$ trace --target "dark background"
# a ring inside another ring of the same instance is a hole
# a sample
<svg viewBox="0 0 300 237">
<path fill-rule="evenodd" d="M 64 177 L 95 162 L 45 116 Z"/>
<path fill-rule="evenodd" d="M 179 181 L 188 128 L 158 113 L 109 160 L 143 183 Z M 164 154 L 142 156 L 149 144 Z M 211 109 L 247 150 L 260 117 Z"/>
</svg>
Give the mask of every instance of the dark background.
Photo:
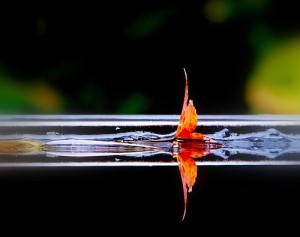
<svg viewBox="0 0 300 237">
<path fill-rule="evenodd" d="M 35 233 L 68 234 L 100 235 L 121 233 L 126 234 L 143 234 L 157 233 L 198 235 L 215 234 L 233 234 L 237 236 L 246 233 L 255 235 L 259 233 L 273 234 L 277 233 L 292 234 L 298 232 L 299 194 L 300 181 L 299 168 L 266 166 L 240 167 L 199 167 L 197 182 L 189 196 L 186 219 L 182 222 L 183 205 L 181 183 L 178 167 L 145 167 L 127 168 L 117 167 L 79 168 L 23 169 L 1 169 L 0 176 L 2 227 L 13 226 L 9 232 Z"/>
<path fill-rule="evenodd" d="M 294 1 L 235 1 L 231 0 L 162 2 L 154 0 L 137 2 L 129 1 L 100 1 L 93 5 L 86 3 L 55 4 L 49 1 L 30 8 L 18 5 L 18 10 L 3 10 L 0 16 L 0 109 L 2 113 L 97 114 L 180 114 L 184 90 L 183 67 L 189 73 L 190 93 L 199 114 L 241 114 L 270 111 L 255 107 L 245 99 L 245 91 L 259 61 L 267 52 L 268 47 L 279 41 L 297 37 L 300 22 L 299 11 Z M 275 233 L 280 229 L 287 233 L 298 226 L 299 200 L 299 174 L 297 170 L 283 167 L 207 167 L 199 168 L 197 184 L 189 197 L 186 221 L 181 221 L 183 208 L 181 182 L 178 167 L 148 168 L 69 168 L 12 170 L 1 169 L 0 178 L 2 225 L 13 224 L 16 231 L 23 223 L 27 230 L 34 232 L 41 228 L 43 233 L 65 231 L 72 234 L 80 230 L 86 233 L 92 231 L 99 236 L 103 235 L 103 230 L 128 232 L 120 227 L 125 224 L 129 232 L 156 230 L 157 226 L 165 225 L 170 232 L 178 227 L 200 236 L 202 232 L 224 234 L 263 233 Z M 289 83 L 284 89 L 298 88 Z M 295 102 L 294 96 L 283 105 Z M 282 113 L 280 108 L 274 112 Z"/>
<path fill-rule="evenodd" d="M 281 48 L 285 41 L 297 39 L 299 23 L 298 11 L 294 1 L 226 0 L 184 1 L 132 1 L 111 1 L 92 4 L 83 3 L 57 4 L 47 1 L 42 4 L 36 4 L 31 8 L 24 6 L 24 10 L 4 11 L 0 18 L 1 37 L 0 42 L 0 113 L 45 113 L 140 114 L 179 114 L 183 97 L 184 83 L 183 68 L 186 68 L 190 80 L 190 96 L 194 101 L 199 114 L 240 114 L 257 112 L 266 113 L 271 112 L 282 113 L 283 109 L 269 110 L 247 102 L 245 98 L 246 85 L 252 78 L 261 59 Z M 258 80 L 258 87 L 266 90 L 279 83 L 282 91 L 300 87 L 288 79 L 295 70 L 290 69 L 290 73 L 286 73 L 288 69 L 284 66 L 286 77 L 276 80 L 268 74 Z M 281 64 L 289 62 L 285 57 L 282 62 L 272 63 L 274 69 L 279 70 Z M 275 90 L 275 97 L 268 100 L 270 104 L 275 103 L 280 94 Z M 266 77 L 272 84 L 265 85 L 261 82 Z M 295 98 L 289 98 L 284 103 L 292 104 Z M 300 51 L 294 46 L 294 51 Z M 293 58 L 288 53 L 287 58 Z"/>
</svg>

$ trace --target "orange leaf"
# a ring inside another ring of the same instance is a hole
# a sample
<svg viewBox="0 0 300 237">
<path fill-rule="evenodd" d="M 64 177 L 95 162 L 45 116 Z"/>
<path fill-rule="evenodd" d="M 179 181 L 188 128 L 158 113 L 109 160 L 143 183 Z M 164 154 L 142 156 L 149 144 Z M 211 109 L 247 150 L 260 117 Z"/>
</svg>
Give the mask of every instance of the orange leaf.
<svg viewBox="0 0 300 237">
<path fill-rule="evenodd" d="M 197 166 L 195 162 L 189 155 L 179 154 L 178 153 L 177 158 L 183 187 L 184 201 L 184 211 L 183 215 L 182 220 L 184 220 L 186 214 L 187 202 L 187 193 L 192 191 L 192 188 L 196 180 L 197 174 Z"/>
<path fill-rule="evenodd" d="M 189 97 L 188 92 L 188 80 L 186 71 L 184 70 L 186 83 L 185 84 L 185 92 L 182 110 L 180 118 L 175 137 L 179 139 L 190 140 L 196 139 L 198 141 L 196 144 L 190 143 L 187 141 L 183 141 L 178 154 L 175 154 L 178 163 L 183 187 L 184 203 L 184 211 L 182 220 L 184 220 L 186 214 L 187 202 L 187 198 L 188 192 L 192 192 L 192 188 L 196 181 L 197 175 L 197 164 L 193 158 L 199 158 L 204 156 L 210 154 L 210 144 L 205 141 L 214 141 L 201 133 L 193 132 L 196 130 L 198 123 L 198 116 L 192 100 L 188 101 Z"/>
<path fill-rule="evenodd" d="M 187 147 L 187 149 L 181 149 L 181 151 L 177 154 L 174 156 L 178 159 L 177 160 L 179 167 L 183 189 L 184 203 L 184 211 L 183 215 L 182 220 L 184 220 L 186 214 L 187 204 L 187 198 L 188 192 L 191 192 L 194 185 L 196 181 L 197 175 L 197 165 L 194 159 L 192 158 L 199 158 L 207 155 L 210 154 L 210 150 L 195 150 L 191 149 L 190 151 Z"/>
<path fill-rule="evenodd" d="M 203 135 L 204 134 L 194 132 L 197 127 L 198 121 L 198 116 L 192 100 L 188 100 L 188 80 L 186 71 L 184 70 L 186 83 L 185 88 L 185 92 L 182 110 L 180 118 L 178 127 L 176 133 L 176 138 L 183 139 L 195 139 L 204 140 L 202 141 L 210 140 L 207 136 Z"/>
</svg>

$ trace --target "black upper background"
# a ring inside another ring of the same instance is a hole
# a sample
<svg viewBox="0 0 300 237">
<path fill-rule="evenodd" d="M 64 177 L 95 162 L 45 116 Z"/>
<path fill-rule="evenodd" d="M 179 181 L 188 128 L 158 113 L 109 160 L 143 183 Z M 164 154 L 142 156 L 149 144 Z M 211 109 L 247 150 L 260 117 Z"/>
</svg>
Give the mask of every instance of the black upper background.
<svg viewBox="0 0 300 237">
<path fill-rule="evenodd" d="M 249 30 L 254 21 L 260 21 L 254 17 L 241 17 L 237 20 L 221 24 L 212 23 L 203 14 L 203 5 L 206 1 L 185 1 L 168 3 L 159 1 L 134 2 L 130 1 L 118 2 L 111 1 L 94 4 L 81 3 L 63 4 L 59 5 L 48 3 L 21 11 L 6 13 L 0 17 L 1 38 L 0 43 L 0 59 L 16 74 L 28 78 L 37 78 L 59 65 L 73 64 L 58 80 L 48 75 L 48 82 L 69 99 L 69 113 L 114 113 L 118 104 L 132 92 L 137 91 L 147 96 L 150 100 L 150 105 L 142 112 L 150 114 L 179 114 L 183 97 L 184 83 L 183 67 L 188 71 L 190 86 L 190 97 L 195 101 L 200 114 L 222 114 L 247 113 L 248 109 L 243 97 L 245 83 L 251 70 L 254 59 L 254 53 L 247 40 Z M 174 14 L 167 19 L 157 30 L 143 38 L 132 39 L 125 34 L 127 27 L 142 16 L 160 9 L 174 9 Z M 79 98 L 81 92 L 87 85 L 104 94 L 105 101 L 103 106 L 98 110 L 87 104 L 82 104 Z M 37 28 L 40 21 L 46 21 L 45 33 L 39 33 Z"/>
<path fill-rule="evenodd" d="M 149 114 L 179 114 L 183 97 L 184 82 L 183 67 L 187 70 L 190 80 L 190 96 L 195 102 L 200 114 L 240 114 L 249 113 L 249 109 L 244 100 L 245 84 L 254 66 L 257 55 L 249 40 L 251 30 L 258 25 L 268 26 L 275 35 L 283 36 L 297 32 L 300 22 L 296 5 L 293 1 L 269 1 L 263 11 L 251 14 L 241 12 L 237 17 L 218 24 L 209 21 L 203 12 L 206 1 L 154 1 L 114 1 L 91 3 L 74 2 L 69 4 L 63 3 L 58 4 L 48 1 L 30 7 L 21 5 L 16 9 L 4 10 L 0 18 L 0 59 L 14 73 L 22 78 L 43 78 L 68 99 L 68 113 L 116 113 L 115 109 L 121 101 L 133 92 L 140 92 L 150 99 L 150 104 L 141 112 Z M 155 30 L 142 38 L 130 38 L 125 30 L 141 17 L 162 9 L 171 9 L 174 13 Z M 99 89 L 99 107 L 82 102 L 80 94 L 87 87 L 91 87 L 96 94 Z M 50 71 L 56 68 L 62 65 L 64 72 L 57 79 Z M 38 29 L 45 27 L 44 31 Z"/>
</svg>

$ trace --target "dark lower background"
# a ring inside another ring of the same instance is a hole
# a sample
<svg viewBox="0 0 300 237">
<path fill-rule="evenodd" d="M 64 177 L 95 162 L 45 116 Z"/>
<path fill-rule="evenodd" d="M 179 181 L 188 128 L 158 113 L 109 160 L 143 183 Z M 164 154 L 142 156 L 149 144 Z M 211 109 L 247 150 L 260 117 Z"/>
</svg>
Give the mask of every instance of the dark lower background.
<svg viewBox="0 0 300 237">
<path fill-rule="evenodd" d="M 255 233 L 275 233 L 280 230 L 284 230 L 286 234 L 298 227 L 300 174 L 299 167 L 276 167 L 266 166 L 238 167 L 199 167 L 198 178 L 193 190 L 189 195 L 186 219 L 182 223 L 181 219 L 183 210 L 182 189 L 179 173 L 177 167 L 140 167 L 132 168 L 108 167 L 90 168 L 86 167 L 70 168 L 35 168 L 7 170 L 1 169 L 0 177 L 1 203 L 1 214 L 4 218 L 2 225 L 12 224 L 16 227 L 22 224 L 35 231 L 41 228 L 44 234 L 47 230 L 60 232 L 65 231 L 70 234 L 80 231 L 102 235 L 105 231 L 127 233 L 145 233 L 152 230 L 157 231 L 163 227 L 171 233 L 182 228 L 186 234 L 193 233 L 200 236 L 205 233 L 214 234 L 232 234 Z"/>
</svg>

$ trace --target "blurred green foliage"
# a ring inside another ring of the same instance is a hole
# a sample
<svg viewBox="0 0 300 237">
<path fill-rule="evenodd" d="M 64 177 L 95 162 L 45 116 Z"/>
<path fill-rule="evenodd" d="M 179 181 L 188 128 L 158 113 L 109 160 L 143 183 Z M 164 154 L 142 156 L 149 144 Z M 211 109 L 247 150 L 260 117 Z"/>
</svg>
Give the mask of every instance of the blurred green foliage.
<svg viewBox="0 0 300 237">
<path fill-rule="evenodd" d="M 280 41 L 263 54 L 260 59 L 256 63 L 252 74 L 246 88 L 246 99 L 252 110 L 252 112 L 259 113 L 300 113 L 300 37 L 292 37 L 281 41 Z"/>
<path fill-rule="evenodd" d="M 169 8 L 165 9 L 159 9 L 145 14 L 141 16 L 136 18 L 132 23 L 125 27 L 125 33 L 129 38 L 134 39 L 138 39 L 147 37 L 154 33 L 162 27 L 170 17 L 176 13 L 176 9 L 172 8 Z"/>
<path fill-rule="evenodd" d="M 209 20 L 215 23 L 239 22 L 244 22 L 244 26 L 248 28 L 248 42 L 252 47 L 254 55 L 254 61 L 251 67 L 248 78 L 240 78 L 244 81 L 245 87 L 245 93 L 244 97 L 249 109 L 249 113 L 300 113 L 300 44 L 299 31 L 288 27 L 281 32 L 277 30 L 277 25 L 271 25 L 267 18 L 266 11 L 272 7 L 272 1 L 250 0 L 243 0 L 239 1 L 231 0 L 208 0 L 204 8 L 204 13 Z M 276 6 L 279 13 L 281 6 L 284 10 L 285 4 Z"/>
<path fill-rule="evenodd" d="M 257 57 L 258 58 L 266 53 L 267 53 L 276 47 L 278 39 L 274 33 L 275 32 L 272 32 L 271 28 L 266 25 L 260 24 L 258 24 L 253 26 L 249 33 L 249 44 L 251 45 L 255 52 Z"/>
<path fill-rule="evenodd" d="M 0 64 L 0 113 L 9 113 L 13 114 L 20 113 L 63 113 L 63 100 L 61 95 L 53 88 L 46 83 L 42 79 L 36 80 L 26 80 L 19 78 L 8 72 L 7 66 Z"/>
<path fill-rule="evenodd" d="M 144 94 L 137 92 L 136 93 L 132 93 L 128 98 L 126 98 L 121 102 L 116 111 L 119 114 L 138 114 L 148 109 L 150 103 L 150 99 L 145 96 Z"/>
<path fill-rule="evenodd" d="M 215 23 L 223 23 L 227 21 L 234 20 L 238 20 L 243 17 L 248 16 L 255 16 L 260 14 L 267 8 L 269 4 L 269 0 L 208 0 L 204 8 L 204 13 L 209 20 Z"/>
<path fill-rule="evenodd" d="M 241 102 L 249 113 L 300 113 L 300 63 L 300 49 L 299 30 L 300 20 L 291 2 L 280 5 L 274 1 L 264 0 L 206 0 L 206 1 L 179 3 L 149 3 L 113 5 L 108 9 L 104 6 L 94 11 L 85 11 L 78 6 L 81 14 L 74 11 L 49 13 L 42 11 L 28 15 L 12 17 L 5 21 L 0 21 L 0 27 L 6 36 L 1 44 L 0 59 L 0 113 L 107 113 L 136 114 L 156 111 L 163 112 L 174 99 L 164 100 L 168 94 L 177 100 L 173 103 L 180 104 L 179 92 L 170 87 L 175 76 L 165 75 L 176 68 L 176 73 L 184 67 L 194 74 L 193 83 L 197 89 L 196 82 L 202 88 L 214 88 L 216 101 L 209 99 L 208 111 L 219 112 L 221 108 L 231 108 L 226 104 Z M 202 99 L 211 97 L 210 89 L 201 90 Z M 181 73 L 178 78 L 182 79 Z M 206 102 L 201 100 L 205 106 Z"/>
</svg>

